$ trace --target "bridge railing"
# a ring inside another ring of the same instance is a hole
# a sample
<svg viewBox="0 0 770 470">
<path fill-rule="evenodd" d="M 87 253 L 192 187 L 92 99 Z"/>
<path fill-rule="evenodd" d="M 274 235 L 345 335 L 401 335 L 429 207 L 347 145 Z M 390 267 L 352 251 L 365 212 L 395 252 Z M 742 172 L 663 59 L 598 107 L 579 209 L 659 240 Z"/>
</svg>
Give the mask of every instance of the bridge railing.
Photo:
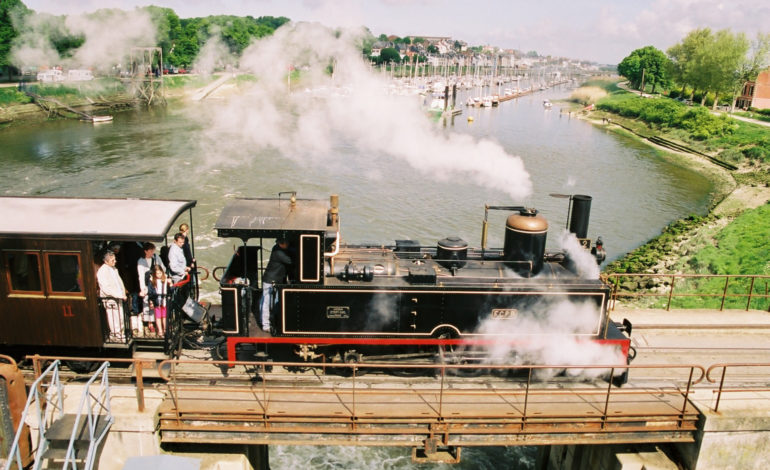
<svg viewBox="0 0 770 470">
<path fill-rule="evenodd" d="M 770 311 L 770 275 L 727 275 L 705 274 L 675 274 L 619 273 L 603 274 L 605 280 L 612 285 L 611 301 L 610 305 L 613 309 L 619 299 L 645 301 L 646 308 L 664 308 L 668 311 L 672 308 L 737 309 L 754 309 Z"/>
<path fill-rule="evenodd" d="M 483 403 L 485 398 L 502 400 L 517 408 L 519 414 L 514 418 L 521 433 L 529 426 L 546 422 L 591 422 L 602 431 L 622 426 L 652 399 L 655 405 L 666 404 L 658 414 L 651 413 L 650 421 L 675 422 L 680 429 L 693 425 L 696 413 L 689 400 L 693 387 L 705 378 L 705 368 L 694 364 L 672 365 L 525 365 L 461 364 L 314 363 L 300 362 L 281 362 L 165 360 L 158 367 L 160 378 L 166 381 L 169 397 L 177 405 L 182 403 L 196 393 L 212 393 L 211 386 L 189 383 L 190 371 L 183 372 L 180 366 L 207 364 L 221 368 L 242 367 L 253 374 L 244 409 L 253 407 L 255 401 L 263 405 L 264 420 L 269 420 L 267 404 L 288 393 L 302 395 L 308 403 L 316 402 L 319 395 L 343 396 L 347 407 L 347 419 L 354 423 L 362 423 L 373 417 L 360 409 L 370 405 L 371 396 L 403 397 L 406 392 L 428 394 L 435 399 L 430 405 L 437 422 L 447 422 L 456 418 L 451 411 L 456 402 L 473 398 L 475 403 Z M 275 367 L 306 370 L 315 368 L 322 372 L 330 372 L 348 379 L 344 386 L 294 386 L 283 377 L 273 381 L 270 372 Z M 418 389 L 402 386 L 370 388 L 360 377 L 371 370 L 435 377 L 435 383 L 421 383 Z M 616 387 L 614 380 L 624 373 L 642 369 L 676 371 L 676 376 L 665 381 L 669 385 Z M 467 382 L 457 382 L 480 370 L 507 379 L 495 386 L 467 388 Z M 561 404 L 578 397 L 577 406 L 589 404 L 592 408 L 590 417 L 574 409 L 547 406 L 554 403 Z M 217 385 L 216 394 L 223 397 L 244 392 L 244 385 Z M 184 418 L 179 406 L 174 406 L 175 419 L 181 423 Z M 638 408 L 633 405 L 634 397 L 644 403 Z M 605 379 L 607 383 L 590 380 L 597 377 Z M 330 412 L 328 419 L 340 419 Z"/>
<path fill-rule="evenodd" d="M 717 388 L 713 391 L 716 395 L 716 399 L 713 409 L 713 411 L 718 413 L 720 402 L 724 394 L 733 393 L 766 393 L 770 394 L 770 363 L 747 363 L 720 363 L 714 364 L 707 369 L 705 378 L 708 383 L 718 384 Z M 728 374 L 730 370 L 729 381 L 727 380 Z"/>
</svg>

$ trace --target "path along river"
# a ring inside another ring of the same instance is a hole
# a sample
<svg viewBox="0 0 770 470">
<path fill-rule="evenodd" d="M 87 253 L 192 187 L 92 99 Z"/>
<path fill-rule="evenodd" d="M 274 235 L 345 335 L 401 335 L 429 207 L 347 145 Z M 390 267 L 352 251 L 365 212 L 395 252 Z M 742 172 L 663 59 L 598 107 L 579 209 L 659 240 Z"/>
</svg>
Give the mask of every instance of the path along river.
<svg viewBox="0 0 770 470">
<path fill-rule="evenodd" d="M 234 241 L 218 239 L 211 228 L 226 200 L 236 196 L 268 197 L 287 190 L 297 190 L 300 197 L 327 197 L 332 193 L 340 194 L 343 240 L 350 242 L 392 243 L 395 239 L 412 238 L 430 246 L 446 236 L 457 235 L 478 247 L 484 204 L 524 204 L 538 208 L 551 224 L 549 247 L 554 248 L 566 220 L 567 200 L 548 197 L 548 193 L 587 194 L 594 196 L 588 236 L 603 236 L 609 259 L 616 258 L 658 234 L 663 226 L 680 217 L 707 211 L 712 184 L 701 175 L 663 160 L 652 149 L 636 141 L 610 133 L 542 105 L 543 98 L 554 100 L 568 96 L 567 89 L 555 89 L 506 102 L 495 108 L 465 109 L 452 125 L 439 128 L 438 133 L 464 133 L 498 142 L 509 154 L 520 156 L 533 182 L 533 195 L 525 201 L 514 201 L 506 194 L 460 178 L 433 178 L 430 171 L 420 172 L 402 162 L 375 155 L 361 160 L 359 146 L 344 140 L 335 144 L 335 162 L 285 158 L 290 151 L 257 150 L 246 152 L 247 158 L 233 159 L 209 144 L 204 156 L 199 141 L 207 126 L 198 117 L 209 112 L 216 103 L 121 113 L 110 124 L 94 125 L 65 120 L 0 130 L 0 194 L 103 197 L 191 198 L 199 201 L 194 217 L 197 257 L 201 265 L 211 267 L 225 263 Z M 370 449 L 366 451 L 271 448 L 273 469 L 301 467 L 336 468 L 371 468 L 410 468 L 407 450 Z M 507 468 L 529 468 L 533 453 L 501 449 L 464 452 L 462 468 L 499 468 L 500 462 L 508 462 Z M 503 234 L 503 214 L 490 221 L 490 245 L 500 247 Z M 211 284 L 203 288 L 213 293 L 217 287 Z"/>
</svg>

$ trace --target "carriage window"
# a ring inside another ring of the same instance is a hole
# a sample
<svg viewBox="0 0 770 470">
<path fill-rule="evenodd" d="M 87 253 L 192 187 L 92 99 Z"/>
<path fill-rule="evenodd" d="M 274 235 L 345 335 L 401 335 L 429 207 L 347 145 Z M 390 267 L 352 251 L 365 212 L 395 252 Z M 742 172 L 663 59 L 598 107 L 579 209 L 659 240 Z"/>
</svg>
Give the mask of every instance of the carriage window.
<svg viewBox="0 0 770 470">
<path fill-rule="evenodd" d="M 24 252 L 20 251 L 18 252 L 6 252 L 5 255 L 8 277 L 10 282 L 11 292 L 29 292 L 42 293 L 39 257 L 38 253 Z"/>
<path fill-rule="evenodd" d="M 80 273 L 80 258 L 78 254 L 63 254 L 46 253 L 50 285 L 50 291 L 53 293 L 78 293 L 82 292 L 82 283 Z"/>
</svg>

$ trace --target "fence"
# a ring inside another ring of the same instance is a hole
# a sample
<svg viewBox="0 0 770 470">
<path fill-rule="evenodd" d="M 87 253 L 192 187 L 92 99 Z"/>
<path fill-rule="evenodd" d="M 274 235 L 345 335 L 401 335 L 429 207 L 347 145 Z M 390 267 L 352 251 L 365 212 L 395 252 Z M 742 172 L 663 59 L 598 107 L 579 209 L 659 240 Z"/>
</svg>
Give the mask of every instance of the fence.
<svg viewBox="0 0 770 470">
<path fill-rule="evenodd" d="M 628 299 L 644 301 L 647 308 L 664 308 L 668 311 L 672 308 L 735 309 L 754 309 L 770 311 L 770 275 L 722 275 L 700 274 L 656 274 L 612 273 L 605 276 L 605 280 L 612 285 L 611 308 L 615 307 L 617 300 Z"/>
</svg>

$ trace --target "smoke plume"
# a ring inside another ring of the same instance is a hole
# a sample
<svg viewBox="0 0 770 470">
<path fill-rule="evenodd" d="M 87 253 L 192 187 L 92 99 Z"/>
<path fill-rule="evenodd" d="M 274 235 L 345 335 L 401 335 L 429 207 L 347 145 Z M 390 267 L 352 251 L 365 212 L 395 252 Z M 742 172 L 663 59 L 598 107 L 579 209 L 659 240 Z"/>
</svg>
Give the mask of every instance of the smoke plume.
<svg viewBox="0 0 770 470">
<path fill-rule="evenodd" d="M 260 150 L 273 149 L 292 159 L 315 164 L 345 164 L 335 160 L 337 145 L 353 145 L 359 150 L 357 158 L 370 160 L 373 166 L 383 157 L 403 163 L 431 178 L 472 183 L 504 192 L 517 201 L 531 194 L 532 184 L 520 158 L 509 154 L 497 143 L 488 139 L 478 141 L 467 135 L 456 133 L 444 133 L 426 118 L 416 96 L 403 96 L 388 93 L 388 82 L 366 64 L 356 43 L 360 41 L 359 32 L 349 30 L 331 30 L 318 24 L 300 23 L 281 27 L 270 37 L 256 41 L 245 50 L 240 60 L 240 70 L 257 75 L 257 82 L 248 92 L 218 104 L 212 112 L 195 113 L 205 130 L 201 139 L 202 151 L 217 165 L 228 159 L 249 160 Z M 290 73 L 295 79 L 289 82 Z"/>
<path fill-rule="evenodd" d="M 62 66 L 66 69 L 75 68 L 91 68 L 106 70 L 124 61 L 133 46 L 154 46 L 156 42 L 156 30 L 149 14 L 144 10 L 125 11 L 114 9 L 104 9 L 90 14 L 70 15 L 63 17 L 40 13 L 14 17 L 15 28 L 21 33 L 14 39 L 11 50 L 11 62 L 20 67 L 45 67 Z M 54 41 L 69 38 L 83 38 L 82 46 L 72 50 L 65 56 L 60 56 L 54 46 Z"/>
</svg>

